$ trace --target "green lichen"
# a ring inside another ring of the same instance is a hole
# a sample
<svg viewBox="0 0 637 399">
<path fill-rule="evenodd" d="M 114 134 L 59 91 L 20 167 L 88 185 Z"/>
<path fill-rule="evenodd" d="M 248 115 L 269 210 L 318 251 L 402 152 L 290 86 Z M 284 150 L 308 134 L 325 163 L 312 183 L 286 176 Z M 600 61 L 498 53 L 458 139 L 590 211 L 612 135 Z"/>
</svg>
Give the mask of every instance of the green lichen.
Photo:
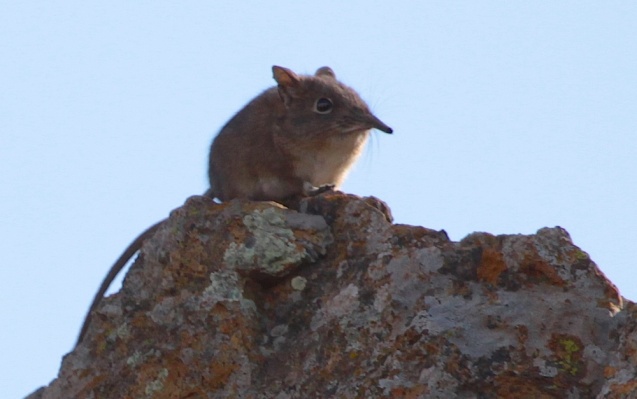
<svg viewBox="0 0 637 399">
<path fill-rule="evenodd" d="M 124 323 L 117 327 L 115 331 L 117 337 L 121 339 L 125 339 L 130 336 L 130 329 L 127 323 Z"/>
<path fill-rule="evenodd" d="M 134 367 L 140 364 L 143 360 L 143 356 L 140 351 L 135 351 L 131 356 L 126 359 L 126 364 L 131 367 Z"/>
<path fill-rule="evenodd" d="M 125 322 L 113 328 L 108 330 L 106 336 L 106 341 L 109 343 L 113 343 L 120 339 L 125 339 L 130 336 L 130 331 L 129 327 Z"/>
<path fill-rule="evenodd" d="M 580 351 L 581 349 L 577 342 L 575 340 L 567 338 L 563 338 L 558 342 L 563 352 L 561 359 L 557 362 L 560 367 L 565 371 L 573 375 L 577 375 L 579 371 L 578 363 L 576 353 Z"/>
<path fill-rule="evenodd" d="M 224 261 L 230 265 L 242 269 L 257 269 L 263 273 L 274 276 L 279 275 L 291 264 L 297 264 L 306 256 L 305 251 L 296 247 L 293 231 L 288 227 L 284 218 L 279 211 L 273 208 L 269 208 L 262 211 L 258 210 L 244 216 L 243 222 L 254 238 L 249 244 L 232 242 L 224 253 Z"/>
<path fill-rule="evenodd" d="M 107 340 L 99 340 L 97 345 L 97 349 L 98 353 L 101 353 L 107 350 Z"/>
<path fill-rule="evenodd" d="M 147 397 L 152 397 L 153 394 L 162 390 L 163 388 L 163 384 L 169 374 L 167 369 L 163 368 L 158 374 L 156 378 L 148 383 L 145 388 L 145 393 Z"/>
<path fill-rule="evenodd" d="M 586 260 L 590 259 L 589 255 L 585 252 L 579 249 L 578 248 L 575 252 L 575 258 L 578 260 Z"/>
<path fill-rule="evenodd" d="M 135 351 L 131 356 L 126 359 L 126 364 L 132 368 L 136 367 L 145 362 L 150 358 L 157 358 L 161 356 L 161 352 L 155 349 L 151 349 L 143 354 L 139 351 Z"/>
<path fill-rule="evenodd" d="M 291 281 L 291 285 L 294 290 L 301 291 L 305 289 L 307 283 L 307 279 L 304 279 L 306 278 L 299 276 L 295 276 Z"/>
<path fill-rule="evenodd" d="M 242 292 L 239 286 L 239 278 L 236 272 L 232 271 L 225 271 L 223 270 L 218 272 L 214 272 L 209 275 L 211 283 L 204 291 L 204 295 L 218 301 L 239 301 L 242 297 Z"/>
</svg>

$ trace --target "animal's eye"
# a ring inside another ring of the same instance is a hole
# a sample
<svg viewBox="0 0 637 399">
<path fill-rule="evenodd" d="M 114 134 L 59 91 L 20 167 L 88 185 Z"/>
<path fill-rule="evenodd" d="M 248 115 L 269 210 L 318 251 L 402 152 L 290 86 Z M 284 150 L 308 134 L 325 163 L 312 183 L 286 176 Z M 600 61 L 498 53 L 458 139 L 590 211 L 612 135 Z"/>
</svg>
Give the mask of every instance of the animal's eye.
<svg viewBox="0 0 637 399">
<path fill-rule="evenodd" d="M 331 100 L 328 98 L 319 98 L 315 103 L 315 104 L 314 108 L 315 112 L 322 114 L 326 114 L 331 112 L 333 108 L 333 104 Z"/>
</svg>

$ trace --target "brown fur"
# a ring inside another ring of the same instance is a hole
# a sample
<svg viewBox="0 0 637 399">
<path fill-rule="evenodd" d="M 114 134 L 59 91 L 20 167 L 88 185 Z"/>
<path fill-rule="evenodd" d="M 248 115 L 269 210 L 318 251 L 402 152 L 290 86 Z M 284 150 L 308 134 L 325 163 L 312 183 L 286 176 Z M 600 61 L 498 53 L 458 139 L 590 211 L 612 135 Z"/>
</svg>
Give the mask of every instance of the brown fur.
<svg viewBox="0 0 637 399">
<path fill-rule="evenodd" d="M 333 71 L 326 67 L 320 68 L 314 76 L 299 76 L 288 69 L 275 66 L 273 70 L 278 86 L 268 89 L 238 112 L 223 128 L 212 144 L 209 168 L 209 175 L 212 193 L 222 201 L 238 197 L 260 200 L 282 200 L 289 197 L 307 194 L 303 188 L 306 182 L 313 186 L 332 185 L 338 187 L 343 181 L 348 170 L 359 156 L 372 127 L 391 134 L 391 129 L 371 114 L 367 106 L 355 91 L 336 80 Z M 324 114 L 314 112 L 315 102 L 322 98 L 329 99 L 333 104 L 332 112 Z"/>
</svg>

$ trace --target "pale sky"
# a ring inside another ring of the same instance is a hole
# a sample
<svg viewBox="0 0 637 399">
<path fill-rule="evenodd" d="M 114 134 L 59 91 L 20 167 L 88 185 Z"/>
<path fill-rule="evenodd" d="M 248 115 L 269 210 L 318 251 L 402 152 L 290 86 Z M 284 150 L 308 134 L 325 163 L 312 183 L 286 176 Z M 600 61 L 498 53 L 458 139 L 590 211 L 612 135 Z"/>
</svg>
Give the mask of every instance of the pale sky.
<svg viewBox="0 0 637 399">
<path fill-rule="evenodd" d="M 306 74 L 328 64 L 342 81 L 359 91 L 378 117 L 394 129 L 393 136 L 377 132 L 343 188 L 348 193 L 377 196 L 391 207 L 397 222 L 446 230 L 455 241 L 476 230 L 499 234 L 531 234 L 543 226 L 562 226 L 628 299 L 637 299 L 637 276 L 633 252 L 637 238 L 637 2 L 622 1 L 502 2 L 489 1 L 383 2 L 363 1 L 281 2 L 170 2 L 155 1 L 61 2 L 3 1 L 0 13 L 0 205 L 3 210 L 0 237 L 3 264 L 0 268 L 0 314 L 5 326 L 0 331 L 0 390 L 6 398 L 20 398 L 56 377 L 62 356 L 72 349 L 90 301 L 112 263 L 136 235 L 193 196 L 207 190 L 207 159 L 210 141 L 225 122 L 248 101 L 273 83 L 271 65 L 281 65 Z"/>
</svg>

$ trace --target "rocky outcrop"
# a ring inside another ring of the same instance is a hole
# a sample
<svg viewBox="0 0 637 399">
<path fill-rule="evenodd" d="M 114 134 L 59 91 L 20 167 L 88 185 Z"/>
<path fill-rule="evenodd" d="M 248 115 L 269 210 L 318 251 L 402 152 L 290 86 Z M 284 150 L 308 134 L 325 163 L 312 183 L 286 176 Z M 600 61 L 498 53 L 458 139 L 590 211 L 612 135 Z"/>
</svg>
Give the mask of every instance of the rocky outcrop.
<svg viewBox="0 0 637 399">
<path fill-rule="evenodd" d="M 58 378 L 29 398 L 529 398 L 637 398 L 637 307 L 623 299 L 584 251 L 575 246 L 563 228 L 543 228 L 534 235 L 493 235 L 475 232 L 459 242 L 450 241 L 445 232 L 392 223 L 388 208 L 378 199 L 329 193 L 300 201 L 298 212 L 273 203 L 234 200 L 220 205 L 204 197 L 191 197 L 144 245 L 120 292 L 105 299 L 97 310 L 85 340 L 64 359 Z"/>
</svg>

